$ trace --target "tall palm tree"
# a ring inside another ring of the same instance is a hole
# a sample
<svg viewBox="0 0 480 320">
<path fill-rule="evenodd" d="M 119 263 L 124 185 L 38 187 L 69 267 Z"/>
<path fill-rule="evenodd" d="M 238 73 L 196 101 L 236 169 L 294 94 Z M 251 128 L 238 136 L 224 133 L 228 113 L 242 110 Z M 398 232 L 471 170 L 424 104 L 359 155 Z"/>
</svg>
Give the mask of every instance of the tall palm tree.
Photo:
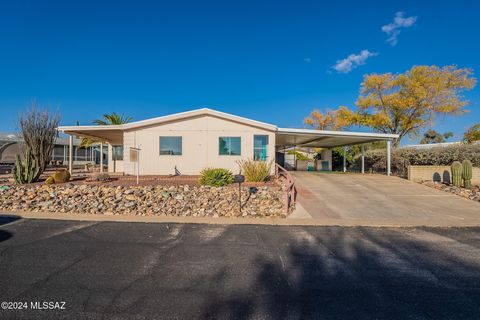
<svg viewBox="0 0 480 320">
<path fill-rule="evenodd" d="M 101 125 L 119 125 L 131 122 L 134 118 L 130 116 L 126 116 L 123 114 L 120 115 L 114 112 L 110 114 L 105 114 L 103 115 L 103 119 L 97 119 L 93 121 L 94 124 Z"/>
<path fill-rule="evenodd" d="M 110 114 L 103 114 L 102 118 L 94 120 L 93 123 L 99 125 L 119 125 L 127 123 L 132 121 L 134 117 L 128 116 L 123 115 L 125 114 L 118 114 L 114 112 Z M 80 147 L 87 148 L 93 144 L 102 142 L 96 139 L 85 137 L 83 137 L 81 141 Z M 114 156 L 114 172 L 116 165 L 116 160 Z M 100 150 L 100 156 L 103 157 L 103 150 Z"/>
<path fill-rule="evenodd" d="M 92 121 L 92 123 L 99 125 L 119 125 L 131 122 L 134 118 L 130 116 L 126 116 L 123 114 L 118 114 L 114 112 L 110 113 L 112 114 L 103 114 L 102 118 Z M 92 138 L 88 138 L 84 137 L 81 142 L 80 147 L 85 147 L 85 148 L 90 146 L 101 141 Z"/>
</svg>

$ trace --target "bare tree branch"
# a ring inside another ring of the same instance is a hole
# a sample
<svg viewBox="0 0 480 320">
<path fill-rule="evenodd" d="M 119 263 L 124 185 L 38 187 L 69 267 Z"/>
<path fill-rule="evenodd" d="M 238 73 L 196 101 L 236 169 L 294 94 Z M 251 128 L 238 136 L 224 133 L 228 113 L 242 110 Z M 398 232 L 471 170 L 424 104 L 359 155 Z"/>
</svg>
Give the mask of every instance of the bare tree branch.
<svg viewBox="0 0 480 320">
<path fill-rule="evenodd" d="M 19 116 L 19 122 L 21 133 L 26 145 L 30 150 L 34 159 L 38 162 L 42 172 L 44 171 L 50 159 L 54 146 L 54 142 L 58 135 L 57 129 L 60 119 L 60 115 L 58 112 L 52 113 L 48 110 L 40 110 L 37 106 L 36 102 L 33 102 L 29 110 Z"/>
</svg>

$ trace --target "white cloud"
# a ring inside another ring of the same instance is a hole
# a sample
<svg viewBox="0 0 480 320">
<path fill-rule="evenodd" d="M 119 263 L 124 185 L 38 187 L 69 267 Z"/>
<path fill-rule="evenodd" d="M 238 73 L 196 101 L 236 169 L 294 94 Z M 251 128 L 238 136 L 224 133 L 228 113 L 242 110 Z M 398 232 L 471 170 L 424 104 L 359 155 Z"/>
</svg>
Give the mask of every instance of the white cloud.
<svg viewBox="0 0 480 320">
<path fill-rule="evenodd" d="M 382 26 L 381 30 L 386 33 L 390 37 L 386 40 L 390 45 L 395 46 L 398 42 L 398 36 L 401 32 L 401 28 L 407 28 L 412 27 L 415 23 L 418 17 L 414 16 L 408 17 L 404 17 L 405 13 L 403 12 L 397 12 L 392 23 Z"/>
<path fill-rule="evenodd" d="M 367 59 L 374 56 L 378 55 L 377 53 L 373 53 L 367 50 L 363 50 L 358 54 L 350 54 L 347 58 L 339 60 L 337 60 L 336 64 L 331 68 L 335 69 L 338 73 L 348 73 L 357 67 L 361 65 L 364 65 Z"/>
<path fill-rule="evenodd" d="M 311 63 L 311 58 L 304 58 L 303 61 L 307 63 Z"/>
</svg>

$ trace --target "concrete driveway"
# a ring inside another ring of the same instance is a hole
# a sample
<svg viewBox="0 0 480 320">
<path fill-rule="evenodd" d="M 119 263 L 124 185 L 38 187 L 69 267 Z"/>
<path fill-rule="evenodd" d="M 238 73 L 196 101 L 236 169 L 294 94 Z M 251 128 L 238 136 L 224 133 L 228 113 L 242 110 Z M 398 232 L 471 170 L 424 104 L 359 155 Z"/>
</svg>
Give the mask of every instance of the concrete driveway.
<svg viewBox="0 0 480 320">
<path fill-rule="evenodd" d="M 0 226 L 0 302 L 65 302 L 64 309 L 49 310 L 25 309 L 0 309 L 0 319 L 285 319 L 477 319 L 480 312 L 480 228 L 394 228 L 215 225 L 99 222 L 37 220 L 17 220 Z"/>
<path fill-rule="evenodd" d="M 407 226 L 416 225 L 445 226 L 480 225 L 480 203 L 465 199 L 455 195 L 437 190 L 396 177 L 389 177 L 382 175 L 371 175 L 311 172 L 291 172 L 294 178 L 299 191 L 298 201 L 312 218 L 323 220 L 328 224 L 349 225 L 402 225 Z"/>
</svg>

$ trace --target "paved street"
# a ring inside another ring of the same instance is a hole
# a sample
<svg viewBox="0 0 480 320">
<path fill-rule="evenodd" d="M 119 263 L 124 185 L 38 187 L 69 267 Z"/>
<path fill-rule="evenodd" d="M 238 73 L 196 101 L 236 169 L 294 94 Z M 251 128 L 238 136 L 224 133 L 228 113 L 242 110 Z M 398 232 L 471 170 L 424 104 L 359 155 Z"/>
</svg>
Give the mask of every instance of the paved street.
<svg viewBox="0 0 480 320">
<path fill-rule="evenodd" d="M 364 228 L 234 225 L 161 224 L 0 219 L 0 301 L 65 301 L 66 310 L 1 311 L 0 318 L 148 319 L 380 319 L 475 319 L 480 313 L 480 228 Z"/>
</svg>

